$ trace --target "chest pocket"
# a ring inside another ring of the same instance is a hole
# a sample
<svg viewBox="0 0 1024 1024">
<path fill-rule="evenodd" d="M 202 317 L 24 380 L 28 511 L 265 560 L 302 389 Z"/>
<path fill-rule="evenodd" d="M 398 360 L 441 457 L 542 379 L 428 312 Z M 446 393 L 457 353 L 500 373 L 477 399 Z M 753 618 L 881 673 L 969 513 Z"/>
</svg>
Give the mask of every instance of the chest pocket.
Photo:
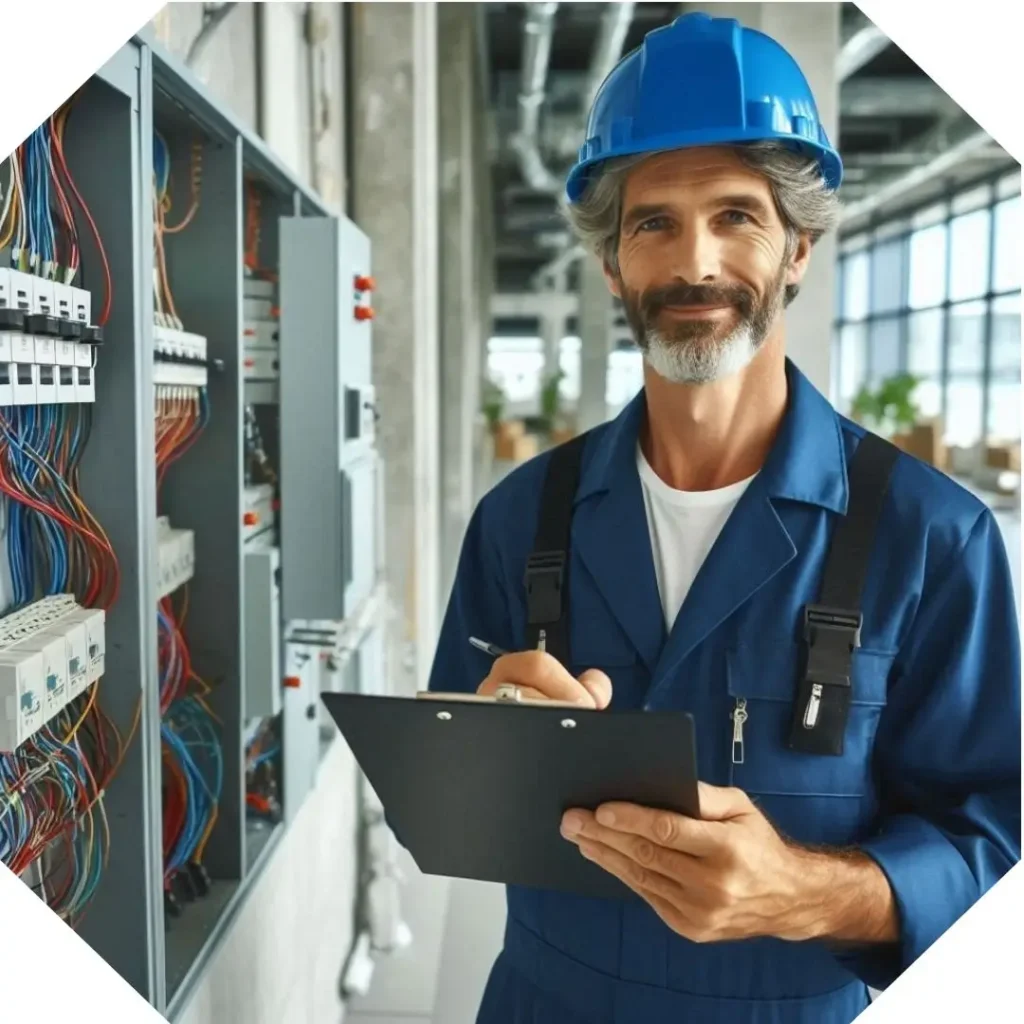
<svg viewBox="0 0 1024 1024">
<path fill-rule="evenodd" d="M 880 717 L 887 700 L 888 679 L 895 654 L 861 649 L 854 653 L 851 676 L 852 696 L 842 756 L 821 756 L 792 751 L 786 746 L 798 683 L 804 664 L 803 646 L 785 639 L 766 647 L 741 645 L 728 652 L 727 669 L 730 710 L 740 707 L 748 714 L 742 729 L 742 757 L 737 744 L 730 745 L 729 783 L 755 796 L 862 797 L 872 792 L 872 751 Z"/>
</svg>

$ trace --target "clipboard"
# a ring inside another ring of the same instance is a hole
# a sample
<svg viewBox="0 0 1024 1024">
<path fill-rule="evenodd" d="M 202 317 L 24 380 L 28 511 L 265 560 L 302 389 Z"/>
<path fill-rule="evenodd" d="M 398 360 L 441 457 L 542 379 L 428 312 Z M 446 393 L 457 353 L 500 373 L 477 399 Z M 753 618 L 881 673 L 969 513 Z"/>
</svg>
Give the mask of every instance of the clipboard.
<svg viewBox="0 0 1024 1024">
<path fill-rule="evenodd" d="M 563 812 L 574 807 L 592 810 L 609 801 L 625 801 L 699 818 L 694 720 L 688 712 L 603 711 L 482 700 L 418 699 L 324 692 L 321 696 L 384 808 L 390 825 L 423 873 L 565 892 L 605 899 L 640 899 L 621 882 L 585 858 L 559 832 Z"/>
</svg>

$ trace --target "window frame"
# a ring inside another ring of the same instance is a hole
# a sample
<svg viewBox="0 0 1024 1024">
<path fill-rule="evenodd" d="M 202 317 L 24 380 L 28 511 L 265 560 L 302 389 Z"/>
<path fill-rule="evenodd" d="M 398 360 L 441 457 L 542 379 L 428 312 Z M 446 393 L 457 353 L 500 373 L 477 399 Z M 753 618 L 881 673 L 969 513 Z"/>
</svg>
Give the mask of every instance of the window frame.
<svg viewBox="0 0 1024 1024">
<path fill-rule="evenodd" d="M 984 302 L 982 322 L 982 398 L 978 442 L 984 443 L 991 417 L 992 387 L 997 377 L 1005 384 L 1007 376 L 993 371 L 993 337 L 994 307 L 997 300 L 1021 294 L 1020 282 L 1009 288 L 996 289 L 997 220 L 996 211 L 999 204 L 1020 195 L 1019 182 L 1016 193 L 1007 187 L 1008 173 L 1004 167 L 999 172 L 965 183 L 938 199 L 932 197 L 919 207 L 880 220 L 846 238 L 840 238 L 837 265 L 838 280 L 845 281 L 849 259 L 866 254 L 869 287 L 866 316 L 851 317 L 845 303 L 846 295 L 841 292 L 832 329 L 832 345 L 838 371 L 832 375 L 834 402 L 845 402 L 848 398 L 841 394 L 839 367 L 844 355 L 842 348 L 845 329 L 853 325 L 863 328 L 870 339 L 876 322 L 899 319 L 900 335 L 898 372 L 908 372 L 911 317 L 924 313 L 941 312 L 940 345 L 940 415 L 948 423 L 950 383 L 965 375 L 950 371 L 951 322 L 957 307 Z M 951 299 L 951 277 L 954 257 L 952 223 L 963 214 L 962 198 L 981 189 L 987 190 L 985 202 L 972 206 L 972 211 L 985 210 L 988 218 L 987 264 L 986 287 L 982 295 L 960 300 Z M 910 254 L 913 235 L 941 224 L 946 234 L 943 298 L 941 302 L 919 307 L 910 306 Z M 871 283 L 874 279 L 876 253 L 880 247 L 892 245 L 897 239 L 903 247 L 902 262 L 901 301 L 896 309 L 877 310 Z M 866 363 L 861 369 L 862 385 L 875 377 L 870 341 L 866 346 Z M 918 223 L 921 212 L 936 213 L 941 209 L 941 215 L 929 216 L 926 223 Z"/>
</svg>

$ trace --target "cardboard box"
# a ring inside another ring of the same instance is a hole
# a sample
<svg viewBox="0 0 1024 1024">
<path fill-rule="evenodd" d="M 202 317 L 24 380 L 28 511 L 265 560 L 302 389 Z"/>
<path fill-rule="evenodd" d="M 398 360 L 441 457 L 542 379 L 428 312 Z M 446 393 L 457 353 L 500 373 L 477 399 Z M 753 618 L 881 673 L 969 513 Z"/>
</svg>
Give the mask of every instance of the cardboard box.
<svg viewBox="0 0 1024 1024">
<path fill-rule="evenodd" d="M 939 419 L 920 422 L 906 434 L 895 435 L 891 438 L 892 442 L 903 451 L 939 469 L 945 470 L 947 463 L 947 453 L 943 438 L 943 425 Z"/>
<path fill-rule="evenodd" d="M 498 423 L 495 432 L 496 439 L 503 440 L 513 440 L 522 438 L 526 435 L 525 424 L 522 420 L 509 420 Z"/>
<path fill-rule="evenodd" d="M 561 445 L 573 439 L 576 435 L 575 429 L 567 428 L 559 428 L 552 430 L 550 438 L 552 446 Z"/>
<path fill-rule="evenodd" d="M 528 435 L 516 437 L 504 437 L 499 434 L 495 439 L 495 459 L 499 461 L 512 462 L 523 462 L 537 455 L 539 448 L 536 437 Z"/>
<path fill-rule="evenodd" d="M 985 455 L 985 465 L 997 470 L 1020 473 L 1020 443 L 1013 444 L 990 444 L 986 446 Z"/>
</svg>

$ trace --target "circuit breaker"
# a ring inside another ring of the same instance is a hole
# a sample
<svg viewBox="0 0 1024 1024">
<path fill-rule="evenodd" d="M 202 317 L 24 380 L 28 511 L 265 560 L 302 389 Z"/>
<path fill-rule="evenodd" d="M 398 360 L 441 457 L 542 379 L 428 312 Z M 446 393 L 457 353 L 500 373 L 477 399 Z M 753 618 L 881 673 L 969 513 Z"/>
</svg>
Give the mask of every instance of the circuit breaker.
<svg viewBox="0 0 1024 1024">
<path fill-rule="evenodd" d="M 377 412 L 371 381 L 371 329 L 374 282 L 370 274 L 370 242 L 348 219 L 288 217 L 280 221 L 280 403 L 281 493 L 289 496 L 280 510 L 282 562 L 282 610 L 285 621 L 342 621 L 355 611 L 374 586 L 366 553 L 376 550 L 377 482 L 374 430 Z"/>
</svg>

